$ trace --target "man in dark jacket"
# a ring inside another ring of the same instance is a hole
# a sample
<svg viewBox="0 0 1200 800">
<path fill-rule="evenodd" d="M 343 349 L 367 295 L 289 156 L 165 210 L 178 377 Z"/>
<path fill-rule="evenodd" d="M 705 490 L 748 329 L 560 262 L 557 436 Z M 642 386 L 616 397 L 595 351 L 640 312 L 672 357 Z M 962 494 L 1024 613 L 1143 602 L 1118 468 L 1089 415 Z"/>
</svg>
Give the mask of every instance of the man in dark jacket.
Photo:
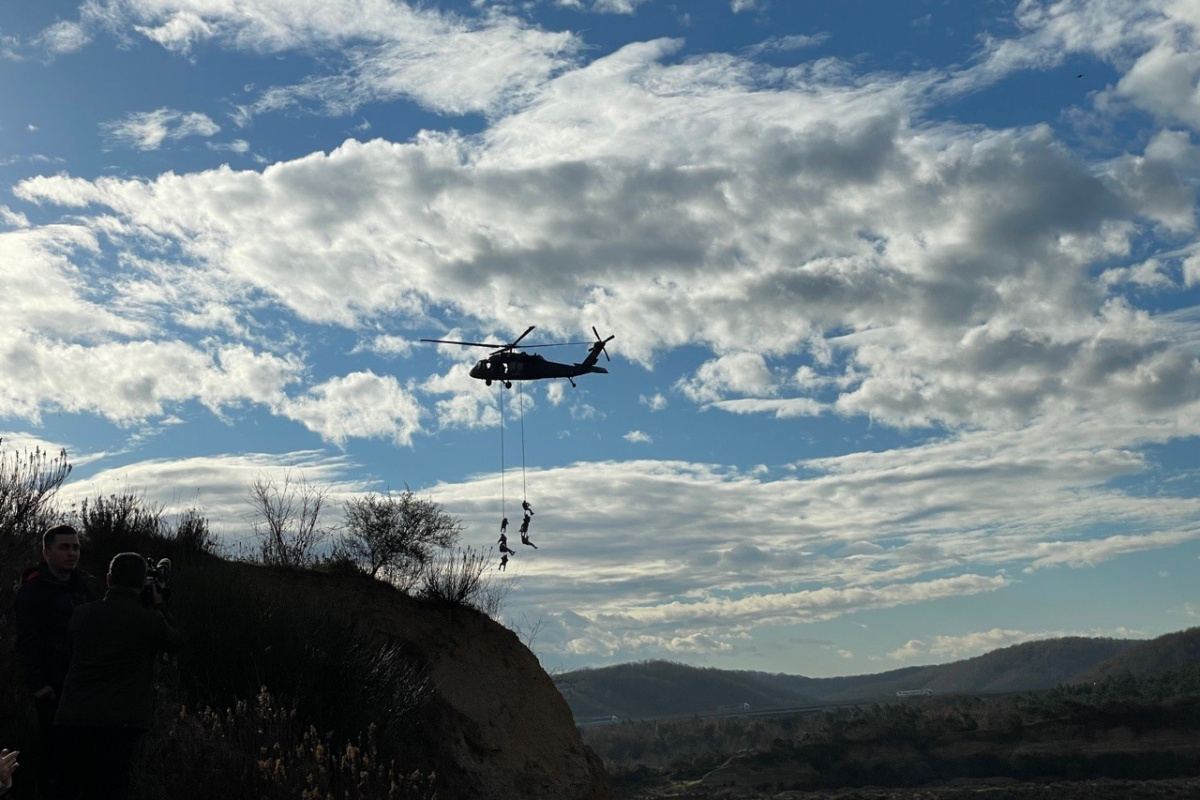
<svg viewBox="0 0 1200 800">
<path fill-rule="evenodd" d="M 79 535 L 69 524 L 49 528 L 42 536 L 42 562 L 26 574 L 14 602 L 18 653 L 27 689 L 37 708 L 40 731 L 40 755 L 37 771 L 41 797 L 47 797 L 49 769 L 55 758 L 53 722 L 70 661 L 68 629 L 75 607 L 99 598 L 94 578 L 77 568 L 80 555 Z"/>
<path fill-rule="evenodd" d="M 147 577 L 147 563 L 140 554 L 128 552 L 113 557 L 107 577 L 108 590 L 103 600 L 79 607 L 70 625 L 72 659 L 55 721 L 65 772 L 54 788 L 54 798 L 99 797 L 124 798 L 136 746 L 152 721 L 154 709 L 154 658 L 158 652 L 175 652 L 183 646 L 183 636 L 164 612 L 157 586 L 152 590 L 153 608 L 144 607 L 139 596 Z"/>
</svg>

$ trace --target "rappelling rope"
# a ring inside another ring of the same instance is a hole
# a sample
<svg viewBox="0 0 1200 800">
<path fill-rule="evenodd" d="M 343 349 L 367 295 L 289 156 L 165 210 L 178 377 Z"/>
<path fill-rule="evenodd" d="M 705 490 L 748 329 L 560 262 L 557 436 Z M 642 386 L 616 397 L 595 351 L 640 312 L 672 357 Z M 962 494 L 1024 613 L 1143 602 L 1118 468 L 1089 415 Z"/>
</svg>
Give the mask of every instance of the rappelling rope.
<svg viewBox="0 0 1200 800">
<path fill-rule="evenodd" d="M 525 443 L 523 417 L 524 405 L 522 389 L 518 383 L 520 409 L 521 433 L 522 476 L 522 500 L 527 501 L 526 486 L 525 463 Z"/>
<path fill-rule="evenodd" d="M 503 382 L 498 382 L 498 387 L 500 418 L 500 452 L 501 468 L 500 472 L 501 478 L 502 500 L 502 518 L 506 517 L 505 473 L 504 442 L 504 406 L 503 402 L 504 390 Z"/>
</svg>

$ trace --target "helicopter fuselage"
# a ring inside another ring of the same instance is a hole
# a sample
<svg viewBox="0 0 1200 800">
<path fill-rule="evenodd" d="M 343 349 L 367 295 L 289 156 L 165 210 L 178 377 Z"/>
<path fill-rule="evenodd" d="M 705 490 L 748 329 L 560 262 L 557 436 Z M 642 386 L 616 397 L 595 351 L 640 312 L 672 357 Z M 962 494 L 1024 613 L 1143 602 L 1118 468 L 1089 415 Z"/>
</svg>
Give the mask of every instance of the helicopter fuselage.
<svg viewBox="0 0 1200 800">
<path fill-rule="evenodd" d="M 470 372 L 470 377 L 486 381 L 489 386 L 493 380 L 505 382 L 559 378 L 570 378 L 589 373 L 607 373 L 607 368 L 586 364 L 568 364 L 550 361 L 539 355 L 521 352 L 504 352 L 494 354 L 477 362 Z"/>
</svg>

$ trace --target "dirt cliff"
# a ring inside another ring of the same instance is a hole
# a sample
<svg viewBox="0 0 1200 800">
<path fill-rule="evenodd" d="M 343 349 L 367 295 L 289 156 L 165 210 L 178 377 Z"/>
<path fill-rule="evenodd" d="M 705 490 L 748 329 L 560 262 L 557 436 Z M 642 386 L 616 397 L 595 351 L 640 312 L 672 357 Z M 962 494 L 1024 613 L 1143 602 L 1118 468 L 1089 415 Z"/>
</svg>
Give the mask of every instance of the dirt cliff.
<svg viewBox="0 0 1200 800">
<path fill-rule="evenodd" d="M 358 624 L 403 647 L 422 661 L 433 692 L 421 712 L 421 738 L 428 749 L 424 755 L 436 772 L 440 800 L 607 800 L 612 797 L 601 760 L 583 744 L 569 707 L 533 653 L 512 632 L 473 608 L 414 600 L 386 585 L 371 581 L 307 573 L 292 576 L 287 580 L 311 582 L 313 592 L 341 609 Z"/>
</svg>

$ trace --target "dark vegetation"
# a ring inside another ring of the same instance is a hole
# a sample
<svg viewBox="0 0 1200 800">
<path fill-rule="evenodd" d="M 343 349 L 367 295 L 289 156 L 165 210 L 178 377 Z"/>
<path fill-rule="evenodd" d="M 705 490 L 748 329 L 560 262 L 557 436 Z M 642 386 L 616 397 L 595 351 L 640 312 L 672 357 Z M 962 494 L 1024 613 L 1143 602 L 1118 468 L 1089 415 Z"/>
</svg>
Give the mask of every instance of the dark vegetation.
<svg viewBox="0 0 1200 800">
<path fill-rule="evenodd" d="M 461 527 L 432 504 L 409 497 L 426 513 L 422 535 L 442 526 L 416 549 L 400 547 L 383 564 L 358 561 L 352 546 L 322 556 L 318 546 L 330 533 L 319 521 L 325 494 L 300 484 L 257 481 L 249 496 L 258 503 L 259 558 L 238 562 L 222 556 L 200 510 L 192 509 L 173 519 L 134 494 L 91 498 L 70 510 L 55 507 L 53 496 L 71 471 L 65 453 L 9 452 L 0 447 L 0 582 L 7 595 L 0 612 L 0 683 L 0 743 L 22 751 L 22 774 L 35 775 L 38 759 L 32 706 L 25 694 L 14 646 L 12 599 L 24 568 L 38 562 L 40 532 L 52 522 L 69 521 L 81 532 L 82 568 L 103 580 L 111 556 L 126 550 L 173 561 L 170 609 L 186 630 L 188 648 L 160 666 L 157 722 L 148 737 L 134 796 L 142 800 L 207 798 L 433 798 L 435 780 L 428 767 L 429 744 L 419 732 L 430 690 L 420 658 L 348 619 L 345 609 L 289 589 L 289 574 L 298 571 L 339 572 L 339 580 L 381 585 L 367 573 L 382 567 L 412 571 L 418 594 L 428 602 L 472 606 L 497 612 L 501 599 L 483 572 L 485 562 L 471 554 L 436 559 L 434 549 L 452 546 Z M 403 514 L 368 531 L 348 527 L 342 544 L 372 537 L 402 536 Z M 19 780 L 14 796 L 31 796 L 32 780 Z"/>
<path fill-rule="evenodd" d="M 1098 682 L 1064 685 L 1043 692 L 990 697 L 928 697 L 769 717 L 729 716 L 637 722 L 584 728 L 584 740 L 603 760 L 621 796 L 666 796 L 668 787 L 688 786 L 692 796 L 748 797 L 788 790 L 814 791 L 863 786 L 915 787 L 958 779 L 985 779 L 1041 783 L 1103 779 L 1145 781 L 1200 776 L 1200 664 L 1138 678 L 1127 672 Z M 734 786 L 744 793 L 728 794 Z"/>
</svg>

